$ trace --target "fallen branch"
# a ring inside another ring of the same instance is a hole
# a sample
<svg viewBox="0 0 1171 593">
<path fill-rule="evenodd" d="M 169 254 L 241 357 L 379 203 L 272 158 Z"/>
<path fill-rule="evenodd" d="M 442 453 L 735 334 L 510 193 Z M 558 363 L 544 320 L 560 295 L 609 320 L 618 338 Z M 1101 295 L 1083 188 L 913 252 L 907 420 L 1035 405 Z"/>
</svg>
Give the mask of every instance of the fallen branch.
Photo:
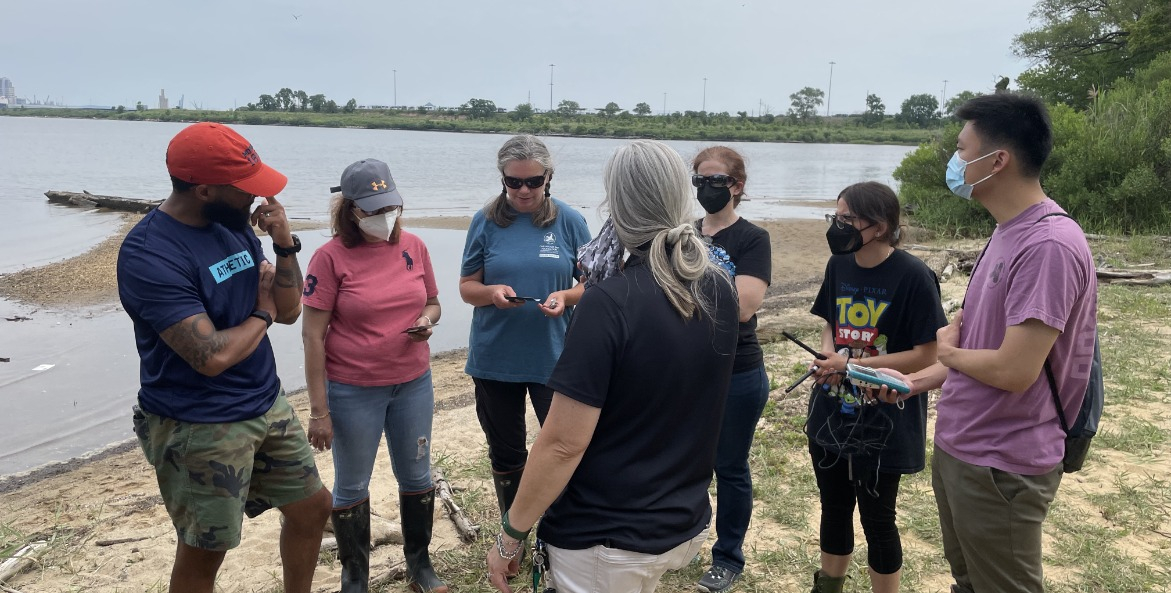
<svg viewBox="0 0 1171 593">
<path fill-rule="evenodd" d="M 100 540 L 95 542 L 95 546 L 110 546 L 124 543 L 128 543 L 146 540 L 150 538 L 146 536 L 139 537 L 132 537 L 116 539 Z"/>
<path fill-rule="evenodd" d="M 162 202 L 157 200 L 147 200 L 98 195 L 93 194 L 51 190 L 44 193 L 49 201 L 54 203 L 73 206 L 88 207 L 101 207 L 114 210 L 145 213 L 157 207 Z"/>
<path fill-rule="evenodd" d="M 455 501 L 452 490 L 441 469 L 432 467 L 432 480 L 435 486 L 436 496 L 440 499 L 462 540 L 466 543 L 473 543 L 478 536 L 479 526 L 472 524 Z"/>
<path fill-rule="evenodd" d="M 388 570 L 372 577 L 369 584 L 370 590 L 374 590 L 393 581 L 400 581 L 406 579 L 405 559 L 390 565 Z"/>
<path fill-rule="evenodd" d="M 34 563 L 39 556 L 48 548 L 48 541 L 36 541 L 26 545 L 19 550 L 12 556 L 0 564 L 0 582 L 6 582 L 12 577 L 18 574 L 30 565 Z"/>
<path fill-rule="evenodd" d="M 0 591 L 2 591 L 5 593 L 22 593 L 22 592 L 16 589 L 14 589 L 4 585 L 0 585 Z"/>
</svg>

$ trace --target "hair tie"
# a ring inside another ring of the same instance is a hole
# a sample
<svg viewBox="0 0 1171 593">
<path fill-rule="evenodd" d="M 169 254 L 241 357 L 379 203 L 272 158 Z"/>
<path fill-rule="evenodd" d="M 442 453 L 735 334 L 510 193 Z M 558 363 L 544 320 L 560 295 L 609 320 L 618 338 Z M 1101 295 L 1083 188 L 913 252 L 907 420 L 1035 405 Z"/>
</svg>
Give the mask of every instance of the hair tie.
<svg viewBox="0 0 1171 593">
<path fill-rule="evenodd" d="M 681 237 L 685 234 L 689 234 L 694 236 L 694 225 L 690 223 L 683 223 L 667 231 L 667 244 L 672 246 L 678 243 Z"/>
</svg>

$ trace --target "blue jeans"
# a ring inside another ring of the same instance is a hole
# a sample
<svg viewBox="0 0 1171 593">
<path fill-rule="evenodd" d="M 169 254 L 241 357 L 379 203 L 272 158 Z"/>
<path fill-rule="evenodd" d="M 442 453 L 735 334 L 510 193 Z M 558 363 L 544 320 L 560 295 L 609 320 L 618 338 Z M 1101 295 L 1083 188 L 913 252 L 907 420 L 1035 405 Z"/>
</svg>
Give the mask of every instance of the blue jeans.
<svg viewBox="0 0 1171 593">
<path fill-rule="evenodd" d="M 732 375 L 717 448 L 715 471 L 717 480 L 716 541 L 712 549 L 713 565 L 729 569 L 739 573 L 743 571 L 745 562 L 742 547 L 751 517 L 753 504 L 752 479 L 748 462 L 748 456 L 756 427 L 768 398 L 769 382 L 763 363 L 758 367 Z"/>
<path fill-rule="evenodd" d="M 382 438 L 385 433 L 390 452 L 391 466 L 402 494 L 424 492 L 432 488 L 430 456 L 431 433 L 434 397 L 431 370 L 419 377 L 402 384 L 374 387 L 355 386 L 331 381 L 327 382 L 328 405 L 333 426 L 332 451 L 335 469 L 335 479 L 333 491 L 333 508 L 338 509 L 352 507 L 369 497 L 369 483 Z"/>
</svg>

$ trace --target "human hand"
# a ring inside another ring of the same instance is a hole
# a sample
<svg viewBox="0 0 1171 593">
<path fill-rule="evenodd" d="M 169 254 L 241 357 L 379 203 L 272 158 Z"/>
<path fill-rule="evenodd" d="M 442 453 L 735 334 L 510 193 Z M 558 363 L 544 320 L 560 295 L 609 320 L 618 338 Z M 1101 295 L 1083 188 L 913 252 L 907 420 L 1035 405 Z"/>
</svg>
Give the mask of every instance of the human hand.
<svg viewBox="0 0 1171 593">
<path fill-rule="evenodd" d="M 256 305 L 256 309 L 262 310 L 268 312 L 272 317 L 276 318 L 276 307 L 273 292 L 273 286 L 276 270 L 275 265 L 268 261 L 261 261 L 259 267 L 259 272 L 258 289 Z"/>
<path fill-rule="evenodd" d="M 332 444 L 333 432 L 332 422 L 331 418 L 328 414 L 323 417 L 313 418 L 312 413 L 309 423 L 308 436 L 309 444 L 319 451 L 329 450 Z"/>
<path fill-rule="evenodd" d="M 500 534 L 501 540 L 493 539 L 487 554 L 488 582 L 497 590 L 503 593 L 511 593 L 512 590 L 508 583 L 508 578 L 519 574 L 520 568 L 520 558 L 519 549 L 517 556 L 510 560 L 504 559 L 500 553 L 498 541 L 502 542 L 506 549 L 513 550 L 515 546 L 523 546 L 524 542 L 516 540 L 504 534 Z"/>
<path fill-rule="evenodd" d="M 524 306 L 525 302 L 511 302 L 505 297 L 513 297 L 517 296 L 514 290 L 509 285 L 495 285 L 492 295 L 492 304 L 500 309 L 509 309 Z"/>
<path fill-rule="evenodd" d="M 416 331 L 411 331 L 406 333 L 409 340 L 416 342 L 422 342 L 427 341 L 433 332 L 430 326 L 433 325 L 430 319 L 426 316 L 420 315 L 415 321 L 414 327 L 422 327 L 423 329 Z"/>
<path fill-rule="evenodd" d="M 283 205 L 277 201 L 275 197 L 265 197 L 265 203 L 258 206 L 253 212 L 250 218 L 252 225 L 256 226 L 262 231 L 266 233 L 273 239 L 274 243 L 283 247 L 293 247 L 293 241 L 291 231 Z"/>
<path fill-rule="evenodd" d="M 963 310 L 960 309 L 950 323 L 937 331 L 937 356 L 939 361 L 947 365 L 946 361 L 955 350 L 959 348 L 962 325 Z"/>
<path fill-rule="evenodd" d="M 909 392 L 905 394 L 895 391 L 884 385 L 879 389 L 867 389 L 867 397 L 871 399 L 876 399 L 885 403 L 894 404 L 899 404 L 907 399 L 917 392 L 912 380 L 906 375 L 896 370 L 888 368 L 876 368 L 877 372 L 888 375 L 893 378 L 898 380 L 908 386 Z"/>
<path fill-rule="evenodd" d="M 821 354 L 826 357 L 823 359 L 813 359 L 810 364 L 810 368 L 817 367 L 818 369 L 814 374 L 817 384 L 826 384 L 834 386 L 838 385 L 842 379 L 842 373 L 846 370 L 846 366 L 848 359 L 843 355 L 837 352 L 831 351 L 826 351 Z"/>
<path fill-rule="evenodd" d="M 538 305 L 542 312 L 548 317 L 561 317 L 566 311 L 564 291 L 556 291 L 548 295 L 543 303 L 539 303 Z"/>
</svg>

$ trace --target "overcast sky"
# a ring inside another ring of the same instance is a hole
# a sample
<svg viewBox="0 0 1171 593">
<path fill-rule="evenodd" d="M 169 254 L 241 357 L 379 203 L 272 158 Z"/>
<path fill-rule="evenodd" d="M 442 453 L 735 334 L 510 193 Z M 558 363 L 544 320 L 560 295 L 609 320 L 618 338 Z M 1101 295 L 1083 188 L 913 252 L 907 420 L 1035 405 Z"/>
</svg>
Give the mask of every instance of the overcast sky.
<svg viewBox="0 0 1171 593">
<path fill-rule="evenodd" d="M 386 105 L 397 104 L 457 106 L 471 98 L 485 98 L 510 109 L 529 100 L 538 108 L 549 108 L 551 63 L 554 103 L 570 98 L 591 109 L 613 101 L 626 110 L 646 101 L 656 113 L 667 111 L 701 110 L 756 113 L 761 102 L 777 115 L 789 109 L 789 95 L 806 86 L 829 90 L 833 60 L 831 106 L 833 113 L 861 112 L 868 92 L 879 95 L 891 114 L 910 95 L 924 93 L 953 95 L 963 90 L 990 92 L 1000 74 L 1014 78 L 1029 65 L 1011 55 L 1012 37 L 1031 28 L 1031 0 L 985 0 L 979 3 L 938 0 L 732 0 L 580 0 L 576 1 L 392 0 L 206 0 L 182 3 L 171 0 L 3 0 L 0 4 L 0 77 L 11 78 L 19 97 L 62 100 L 70 104 L 132 105 L 139 100 L 154 108 L 160 89 L 165 89 L 173 107 L 182 95 L 188 107 L 232 108 L 287 87 L 337 100 Z"/>
</svg>

